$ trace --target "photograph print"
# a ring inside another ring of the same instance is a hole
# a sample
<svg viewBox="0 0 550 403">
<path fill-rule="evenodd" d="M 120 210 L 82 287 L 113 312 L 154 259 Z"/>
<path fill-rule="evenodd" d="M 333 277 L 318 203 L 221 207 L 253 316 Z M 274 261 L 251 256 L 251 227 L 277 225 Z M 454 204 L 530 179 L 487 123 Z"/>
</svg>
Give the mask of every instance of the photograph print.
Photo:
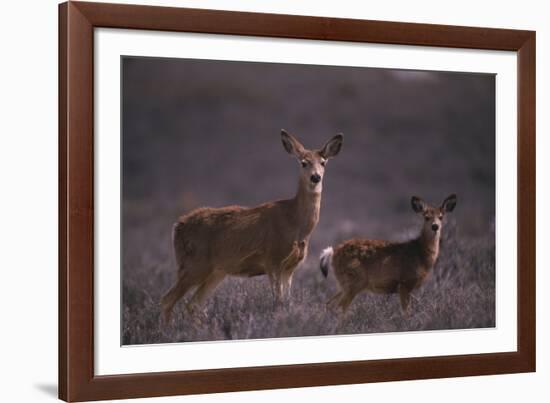
<svg viewBox="0 0 550 403">
<path fill-rule="evenodd" d="M 121 343 L 127 345 L 419 331 L 457 330 L 495 327 L 495 75 L 491 74 L 338 66 L 165 58 L 121 57 L 122 140 Z"/>
</svg>

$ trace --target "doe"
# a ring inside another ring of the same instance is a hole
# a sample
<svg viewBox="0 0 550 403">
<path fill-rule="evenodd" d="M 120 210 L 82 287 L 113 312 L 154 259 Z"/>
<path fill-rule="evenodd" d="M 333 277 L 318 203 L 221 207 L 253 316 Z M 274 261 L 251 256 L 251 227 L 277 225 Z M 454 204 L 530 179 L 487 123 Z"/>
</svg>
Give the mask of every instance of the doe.
<svg viewBox="0 0 550 403">
<path fill-rule="evenodd" d="M 340 133 L 331 139 L 319 150 L 308 150 L 292 135 L 282 129 L 281 134 L 282 144 L 287 152 L 296 158 L 300 165 L 297 194 L 291 199 L 268 202 L 252 208 L 233 206 L 218 208 L 199 208 L 182 217 L 174 224 L 172 237 L 177 267 L 177 279 L 172 288 L 162 297 L 161 304 L 165 321 L 169 320 L 174 304 L 191 289 L 196 289 L 188 304 L 189 310 L 203 303 L 208 296 L 227 275 L 250 277 L 267 273 L 276 302 L 280 301 L 284 294 L 289 294 L 294 271 L 307 255 L 309 238 L 319 219 L 323 175 L 328 160 L 340 152 L 344 136 Z"/>
<path fill-rule="evenodd" d="M 324 250 L 320 258 L 320 269 L 326 278 L 330 267 L 332 267 L 340 289 L 326 304 L 331 308 L 339 308 L 345 313 L 356 295 L 364 291 L 387 294 L 399 293 L 402 310 L 408 313 L 411 292 L 421 286 L 433 268 L 439 255 L 440 239 L 444 215 L 455 208 L 457 201 L 456 195 L 452 194 L 444 200 L 440 207 L 432 207 L 416 196 L 412 197 L 411 202 L 414 212 L 422 214 L 424 222 L 421 232 L 416 238 L 401 243 L 376 240 L 362 239 L 354 239 L 345 241 L 334 248 L 329 247 Z"/>
</svg>

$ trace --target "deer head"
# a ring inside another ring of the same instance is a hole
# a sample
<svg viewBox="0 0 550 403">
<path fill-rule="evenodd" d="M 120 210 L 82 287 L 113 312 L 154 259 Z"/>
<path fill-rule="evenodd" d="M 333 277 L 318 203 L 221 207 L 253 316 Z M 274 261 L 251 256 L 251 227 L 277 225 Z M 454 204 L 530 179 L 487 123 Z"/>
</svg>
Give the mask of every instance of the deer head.
<svg viewBox="0 0 550 403">
<path fill-rule="evenodd" d="M 421 199 L 419 197 L 413 196 L 411 200 L 411 204 L 414 211 L 423 215 L 424 219 L 423 234 L 429 238 L 439 237 L 441 231 L 444 217 L 446 213 L 453 211 L 457 202 L 457 198 L 455 194 L 452 194 L 447 197 L 439 207 L 434 207 L 429 205 Z"/>
<path fill-rule="evenodd" d="M 296 158 L 300 165 L 300 186 L 312 193 L 321 193 L 322 189 L 322 181 L 324 176 L 326 165 L 329 159 L 334 157 L 340 152 L 343 142 L 343 134 L 338 134 L 329 140 L 321 149 L 315 150 L 306 149 L 295 137 L 283 130 L 281 132 L 281 139 L 284 147 L 287 152 Z"/>
</svg>

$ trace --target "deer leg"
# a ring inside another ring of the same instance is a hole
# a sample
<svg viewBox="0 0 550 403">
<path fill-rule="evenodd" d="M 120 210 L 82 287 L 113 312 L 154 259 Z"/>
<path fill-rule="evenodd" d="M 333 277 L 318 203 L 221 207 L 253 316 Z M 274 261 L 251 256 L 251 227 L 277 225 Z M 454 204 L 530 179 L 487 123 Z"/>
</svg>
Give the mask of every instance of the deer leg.
<svg viewBox="0 0 550 403">
<path fill-rule="evenodd" d="M 286 298 L 288 299 L 290 296 L 290 288 L 292 281 L 292 277 L 293 273 L 289 270 L 285 270 L 280 273 L 279 286 L 281 299 Z"/>
<path fill-rule="evenodd" d="M 177 280 L 176 284 L 162 297 L 161 301 L 161 305 L 163 313 L 163 318 L 165 323 L 169 323 L 174 305 L 175 305 L 195 283 L 191 280 L 189 276 L 184 273 Z"/>
<path fill-rule="evenodd" d="M 221 271 L 214 271 L 202 282 L 194 293 L 191 299 L 188 304 L 188 306 L 192 311 L 194 307 L 200 307 L 204 303 L 206 299 L 215 289 L 221 282 L 225 278 L 226 274 Z"/>
<path fill-rule="evenodd" d="M 295 270 L 303 259 L 305 259 L 307 248 L 306 241 L 303 240 L 299 242 L 294 240 L 290 253 L 284 258 L 279 267 L 280 279 L 281 295 L 286 297 L 289 300 L 291 296 L 291 288 L 293 275 Z"/>
<path fill-rule="evenodd" d="M 342 313 L 345 314 L 356 295 L 358 294 L 359 290 L 355 288 L 353 288 L 347 291 L 348 292 L 343 293 L 338 302 L 339 305 L 342 310 Z"/>
<path fill-rule="evenodd" d="M 274 271 L 269 271 L 268 273 L 274 304 L 274 308 L 278 307 L 282 299 L 281 290 L 281 285 L 280 287 L 281 282 L 280 275 L 278 274 Z"/>
<path fill-rule="evenodd" d="M 339 291 L 334 295 L 327 301 L 326 306 L 330 309 L 334 309 L 339 302 L 339 298 L 340 299 L 342 295 L 342 291 Z"/>
<path fill-rule="evenodd" d="M 286 291 L 286 297 L 289 301 L 291 298 L 291 289 L 293 277 L 294 272 L 290 272 L 286 279 L 285 285 Z"/>
<path fill-rule="evenodd" d="M 407 287 L 402 284 L 400 284 L 399 289 L 400 300 L 401 304 L 402 312 L 408 315 L 410 312 L 410 296 L 411 296 L 410 292 L 411 290 Z"/>
<path fill-rule="evenodd" d="M 278 291 L 278 297 L 279 299 L 278 304 L 287 308 L 290 306 L 291 300 L 290 302 L 291 296 L 291 288 L 293 272 L 291 270 L 287 270 L 280 273 L 280 276 L 278 286 L 279 290 Z"/>
</svg>

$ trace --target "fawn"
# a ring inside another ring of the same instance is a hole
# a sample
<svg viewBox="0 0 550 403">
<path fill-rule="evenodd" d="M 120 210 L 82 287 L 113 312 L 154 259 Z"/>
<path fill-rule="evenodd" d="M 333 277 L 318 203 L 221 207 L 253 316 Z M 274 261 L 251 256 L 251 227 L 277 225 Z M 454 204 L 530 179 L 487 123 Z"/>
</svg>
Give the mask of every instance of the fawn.
<svg viewBox="0 0 550 403">
<path fill-rule="evenodd" d="M 197 287 L 188 304 L 189 309 L 202 304 L 208 296 L 227 275 L 248 277 L 268 274 L 275 301 L 280 302 L 284 294 L 289 294 L 294 271 L 306 257 L 309 239 L 319 219 L 322 185 L 326 162 L 340 152 L 343 142 L 343 135 L 339 134 L 330 139 L 320 150 L 308 150 L 292 135 L 282 129 L 281 138 L 285 150 L 298 160 L 300 167 L 297 194 L 291 199 L 268 202 L 252 208 L 233 206 L 218 208 L 200 208 L 180 217 L 173 227 L 172 237 L 177 267 L 177 280 L 171 289 L 162 297 L 161 304 L 165 321 L 169 321 L 173 307 L 190 289 Z"/>
<path fill-rule="evenodd" d="M 365 239 L 354 239 L 345 241 L 334 248 L 329 247 L 324 250 L 320 258 L 320 268 L 323 275 L 327 278 L 329 268 L 332 267 L 341 290 L 326 303 L 331 308 L 339 307 L 345 313 L 356 295 L 363 291 L 387 294 L 399 293 L 402 310 L 407 313 L 409 308 L 411 292 L 422 285 L 433 268 L 438 257 L 443 219 L 446 213 L 453 211 L 457 202 L 456 195 L 452 194 L 445 199 L 440 207 L 429 206 L 422 200 L 415 196 L 410 200 L 414 212 L 422 214 L 424 222 L 421 232 L 415 239 L 400 243 Z"/>
</svg>

